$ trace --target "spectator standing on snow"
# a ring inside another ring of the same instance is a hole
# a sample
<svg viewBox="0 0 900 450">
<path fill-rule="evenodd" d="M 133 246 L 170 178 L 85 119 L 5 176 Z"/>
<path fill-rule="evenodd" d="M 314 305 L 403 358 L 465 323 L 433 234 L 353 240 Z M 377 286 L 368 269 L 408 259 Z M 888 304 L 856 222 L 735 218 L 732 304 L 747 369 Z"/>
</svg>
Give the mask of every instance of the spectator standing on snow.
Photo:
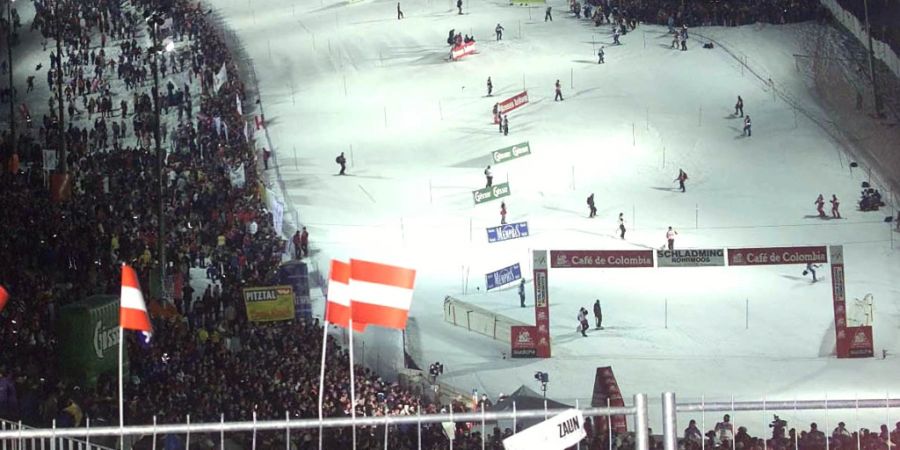
<svg viewBox="0 0 900 450">
<path fill-rule="evenodd" d="M 744 135 L 749 137 L 752 135 L 751 124 L 751 120 L 749 115 L 746 115 L 744 121 L 744 128 L 743 126 Z"/>
<path fill-rule="evenodd" d="M 599 299 L 596 299 L 593 308 L 593 313 L 595 317 L 596 325 L 596 329 L 602 329 L 602 309 L 600 304 Z"/>
<path fill-rule="evenodd" d="M 303 227 L 300 236 L 300 248 L 303 257 L 309 256 L 309 250 L 308 246 L 309 234 L 306 227 Z"/>
<path fill-rule="evenodd" d="M 493 113 L 494 123 L 500 124 L 501 122 L 499 112 L 499 104 L 497 103 L 496 102 L 493 108 Z M 502 129 L 501 127 L 501 131 L 502 133 Z"/>
<path fill-rule="evenodd" d="M 623 213 L 620 212 L 618 219 L 618 229 L 620 233 L 620 238 L 624 240 L 625 238 L 626 228 L 625 226 Z"/>
<path fill-rule="evenodd" d="M 742 96 L 738 96 L 737 101 L 735 107 L 735 111 L 734 115 L 741 117 L 745 116 L 744 115 L 743 108 L 743 101 L 741 97 Z"/>
<path fill-rule="evenodd" d="M 615 27 L 614 30 L 613 35 L 614 45 L 621 45 L 621 44 L 619 40 L 620 34 L 621 34 L 618 27 Z"/>
<path fill-rule="evenodd" d="M 841 217 L 839 210 L 839 205 L 840 203 L 835 194 L 834 193 L 830 202 L 832 206 L 831 209 L 832 218 L 838 219 L 842 218 Z"/>
<path fill-rule="evenodd" d="M 688 178 L 687 174 L 681 169 L 679 169 L 679 173 L 675 180 L 672 181 L 678 181 L 679 183 L 679 187 L 683 193 L 684 191 L 685 193 L 685 182 Z"/>
<path fill-rule="evenodd" d="M 462 7 L 463 3 L 462 0 L 457 0 L 456 7 L 457 5 L 458 10 L 458 14 L 461 15 L 463 14 Z"/>
<path fill-rule="evenodd" d="M 486 180 L 486 188 L 491 187 L 493 178 L 492 174 L 491 167 L 489 164 L 484 171 L 484 173 Z"/>
<path fill-rule="evenodd" d="M 506 221 L 507 209 L 504 201 L 502 201 L 501 204 L 500 214 L 501 216 L 501 225 L 505 225 L 507 223 Z"/>
<path fill-rule="evenodd" d="M 399 20 L 404 18 L 404 15 L 402 11 L 400 6 L 400 2 L 398 2 L 397 5 L 397 19 Z"/>
<path fill-rule="evenodd" d="M 581 333 L 583 337 L 587 337 L 586 332 L 587 327 L 588 329 L 587 313 L 586 309 L 582 307 L 579 311 L 577 318 L 579 325 L 577 329 Z"/>
<path fill-rule="evenodd" d="M 519 289 L 518 287 L 518 292 L 520 300 L 520 307 L 524 308 L 526 307 L 525 302 L 525 279 L 523 278 L 520 282 Z"/>
<path fill-rule="evenodd" d="M 669 226 L 666 234 L 667 244 L 668 250 L 673 250 L 675 237 L 678 233 L 670 226 Z"/>
<path fill-rule="evenodd" d="M 346 167 L 346 159 L 343 152 L 342 151 L 338 157 L 337 157 L 335 161 L 339 164 L 341 168 L 340 167 L 339 175 L 345 175 Z"/>
<path fill-rule="evenodd" d="M 493 87 L 491 77 L 489 76 L 487 80 L 487 95 L 488 97 L 492 96 L 492 89 Z M 497 105 L 495 104 L 494 110 L 494 114 L 496 115 Z"/>
<path fill-rule="evenodd" d="M 545 17 L 545 22 L 553 20 L 551 12 L 552 8 L 553 7 L 549 6 L 546 8 Z"/>
<path fill-rule="evenodd" d="M 300 230 L 297 230 L 292 238 L 292 243 L 294 247 L 294 255 L 295 259 L 299 259 L 302 257 L 301 244 L 301 237 Z M 209 273 L 207 277 L 209 278 Z"/>
<path fill-rule="evenodd" d="M 502 36 L 504 28 L 498 23 L 495 28 L 496 40 L 498 41 L 502 40 Z"/>
<path fill-rule="evenodd" d="M 508 115 L 504 115 L 502 125 L 503 132 L 504 136 L 508 136 L 509 126 L 508 119 Z"/>
<path fill-rule="evenodd" d="M 601 47 L 598 51 L 598 64 L 602 64 L 605 62 L 604 59 L 604 48 L 602 45 Z"/>
<path fill-rule="evenodd" d="M 554 101 L 562 101 L 563 99 L 561 92 L 561 85 L 559 80 L 556 80 L 555 85 L 555 97 Z"/>
<path fill-rule="evenodd" d="M 594 197 L 594 193 L 591 193 L 587 199 L 587 204 L 589 207 L 589 218 L 593 218 L 596 216 L 596 212 L 597 210 L 595 206 Z"/>
<path fill-rule="evenodd" d="M 825 218 L 827 217 L 824 211 L 824 199 L 822 194 L 819 194 L 817 198 L 814 203 L 816 206 L 819 218 Z"/>
<path fill-rule="evenodd" d="M 271 152 L 267 148 L 263 147 L 263 152 L 264 170 L 268 170 L 269 166 L 268 167 L 268 162 L 271 156 Z"/>
</svg>

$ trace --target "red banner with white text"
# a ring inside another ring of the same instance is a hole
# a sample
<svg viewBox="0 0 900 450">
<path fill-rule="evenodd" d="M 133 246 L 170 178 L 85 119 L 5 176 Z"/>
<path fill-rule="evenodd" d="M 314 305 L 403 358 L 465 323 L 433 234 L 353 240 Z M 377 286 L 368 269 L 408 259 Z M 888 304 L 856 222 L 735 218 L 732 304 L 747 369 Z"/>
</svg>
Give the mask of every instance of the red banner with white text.
<svg viewBox="0 0 900 450">
<path fill-rule="evenodd" d="M 623 397 L 618 385 L 616 378 L 611 367 L 597 367 L 591 402 L 591 407 L 608 407 L 625 406 Z M 608 431 L 608 422 L 611 421 L 613 431 L 618 434 L 622 434 L 627 433 L 627 425 L 626 416 L 622 415 L 614 415 L 610 419 L 600 416 L 595 418 L 594 424 L 599 433 L 605 435 Z"/>
<path fill-rule="evenodd" d="M 653 267 L 653 250 L 551 250 L 550 255 L 550 268 L 636 268 Z"/>
<path fill-rule="evenodd" d="M 734 266 L 772 265 L 785 264 L 828 263 L 826 250 L 826 246 L 809 246 L 807 247 L 778 247 L 756 248 L 728 248 L 728 266 Z"/>
</svg>

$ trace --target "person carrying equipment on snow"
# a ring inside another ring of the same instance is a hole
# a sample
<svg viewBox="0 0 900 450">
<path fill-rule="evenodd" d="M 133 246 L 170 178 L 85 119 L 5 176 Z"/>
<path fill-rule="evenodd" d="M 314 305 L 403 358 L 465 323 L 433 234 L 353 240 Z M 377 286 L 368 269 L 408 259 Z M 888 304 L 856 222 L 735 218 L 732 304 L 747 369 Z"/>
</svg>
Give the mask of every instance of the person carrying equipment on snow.
<svg viewBox="0 0 900 450">
<path fill-rule="evenodd" d="M 679 173 L 675 180 L 672 181 L 678 181 L 679 183 L 679 187 L 683 193 L 684 191 L 685 193 L 685 182 L 688 178 L 687 174 L 681 169 L 679 169 Z"/>
<path fill-rule="evenodd" d="M 336 163 L 340 165 L 340 170 L 339 175 L 345 175 L 346 167 L 346 159 L 343 152 L 341 152 L 339 156 L 336 157 Z"/>
<path fill-rule="evenodd" d="M 451 29 L 449 32 L 447 40 L 447 44 L 450 45 L 454 45 L 456 36 L 455 29 Z"/>
<path fill-rule="evenodd" d="M 816 206 L 817 211 L 820 218 L 825 218 L 827 217 L 824 211 L 824 199 L 822 194 L 819 194 L 817 198 L 814 203 Z"/>
<path fill-rule="evenodd" d="M 504 29 L 499 23 L 498 23 L 495 28 L 496 40 L 498 41 L 502 40 L 502 33 Z"/>
</svg>

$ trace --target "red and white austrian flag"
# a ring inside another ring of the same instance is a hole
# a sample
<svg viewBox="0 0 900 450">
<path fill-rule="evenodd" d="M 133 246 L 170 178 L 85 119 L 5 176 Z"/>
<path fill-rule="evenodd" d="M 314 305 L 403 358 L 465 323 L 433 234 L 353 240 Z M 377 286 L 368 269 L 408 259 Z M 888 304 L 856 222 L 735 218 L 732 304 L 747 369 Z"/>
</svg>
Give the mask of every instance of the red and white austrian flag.
<svg viewBox="0 0 900 450">
<path fill-rule="evenodd" d="M 5 288 L 1 285 L 0 286 L 0 310 L 1 312 L 4 308 L 8 300 L 9 296 L 9 295 Z"/>
<path fill-rule="evenodd" d="M 351 317 L 350 289 L 349 285 L 350 275 L 350 264 L 336 260 L 332 260 L 328 288 L 326 305 L 325 320 L 330 323 L 346 328 L 348 328 Z M 363 331 L 366 324 L 362 322 L 353 322 L 353 329 L 357 331 Z"/>
<path fill-rule="evenodd" d="M 121 285 L 120 308 L 120 326 L 124 329 L 140 331 L 150 334 L 152 330 L 144 299 L 140 289 L 136 273 L 133 268 L 128 265 L 123 264 L 122 269 Z"/>
<path fill-rule="evenodd" d="M 413 294 L 416 271 L 411 269 L 361 260 L 351 259 L 350 266 L 350 280 L 351 316 L 354 322 L 358 321 L 363 323 L 398 329 L 405 329 Z"/>
</svg>

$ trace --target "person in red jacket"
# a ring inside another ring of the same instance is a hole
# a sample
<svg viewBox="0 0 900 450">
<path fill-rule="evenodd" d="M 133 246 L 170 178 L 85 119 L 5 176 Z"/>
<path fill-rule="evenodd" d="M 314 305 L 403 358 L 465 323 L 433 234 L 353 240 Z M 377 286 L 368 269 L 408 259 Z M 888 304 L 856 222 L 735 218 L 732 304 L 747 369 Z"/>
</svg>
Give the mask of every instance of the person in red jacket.
<svg viewBox="0 0 900 450">
<path fill-rule="evenodd" d="M 827 217 L 824 211 L 824 199 L 822 194 L 819 194 L 819 195 L 814 203 L 815 204 L 820 218 L 825 218 Z"/>
<path fill-rule="evenodd" d="M 507 211 L 506 207 L 505 202 L 501 202 L 501 208 L 500 212 L 501 218 L 501 224 L 506 224 L 506 219 Z"/>
<path fill-rule="evenodd" d="M 683 193 L 684 191 L 685 193 L 685 182 L 688 178 L 687 174 L 681 169 L 679 169 L 679 173 L 676 179 L 674 180 L 679 182 L 679 187 Z"/>
<path fill-rule="evenodd" d="M 840 213 L 839 212 L 839 200 L 837 199 L 835 194 L 834 193 L 830 202 L 832 204 L 831 213 L 833 218 L 840 219 L 841 217 Z"/>
<path fill-rule="evenodd" d="M 300 248 L 303 257 L 309 256 L 308 242 L 308 238 L 309 234 L 306 227 L 302 227 L 302 232 L 300 236 Z"/>
</svg>

